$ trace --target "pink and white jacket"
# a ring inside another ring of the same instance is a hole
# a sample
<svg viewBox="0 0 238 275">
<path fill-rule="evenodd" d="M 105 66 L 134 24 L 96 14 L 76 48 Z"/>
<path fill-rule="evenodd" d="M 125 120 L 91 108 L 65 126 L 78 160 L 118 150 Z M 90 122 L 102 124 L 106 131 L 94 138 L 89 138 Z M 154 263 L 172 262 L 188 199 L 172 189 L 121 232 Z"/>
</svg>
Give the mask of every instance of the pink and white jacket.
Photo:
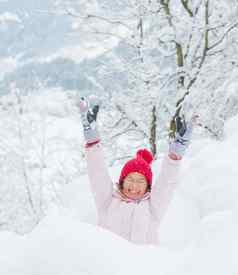
<svg viewBox="0 0 238 275">
<path fill-rule="evenodd" d="M 86 156 L 88 168 L 88 173 L 91 187 L 95 200 L 96 205 L 98 212 L 98 224 L 103 227 L 113 232 L 134 243 L 141 244 L 158 244 L 158 229 L 162 219 L 165 214 L 175 189 L 179 171 L 180 161 L 170 159 L 167 155 L 163 160 L 158 179 L 152 186 L 150 194 L 147 193 L 140 201 L 133 201 L 126 198 L 117 190 L 114 190 L 112 181 L 110 177 L 105 163 L 104 156 L 100 142 L 90 147 L 86 148 Z"/>
</svg>

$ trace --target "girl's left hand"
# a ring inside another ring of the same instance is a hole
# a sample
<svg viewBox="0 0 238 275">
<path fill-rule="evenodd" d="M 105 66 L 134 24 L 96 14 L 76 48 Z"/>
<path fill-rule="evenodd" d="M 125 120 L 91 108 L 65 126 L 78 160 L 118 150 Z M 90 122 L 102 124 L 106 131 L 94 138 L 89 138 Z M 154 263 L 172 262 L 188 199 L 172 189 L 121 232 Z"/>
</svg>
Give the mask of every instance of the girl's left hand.
<svg viewBox="0 0 238 275">
<path fill-rule="evenodd" d="M 194 114 L 188 124 L 184 119 L 179 116 L 175 118 L 176 131 L 175 136 L 175 137 L 170 140 L 169 143 L 169 156 L 171 159 L 178 160 L 182 159 L 190 143 L 193 130 L 194 126 L 196 126 L 197 125 L 198 115 Z"/>
</svg>

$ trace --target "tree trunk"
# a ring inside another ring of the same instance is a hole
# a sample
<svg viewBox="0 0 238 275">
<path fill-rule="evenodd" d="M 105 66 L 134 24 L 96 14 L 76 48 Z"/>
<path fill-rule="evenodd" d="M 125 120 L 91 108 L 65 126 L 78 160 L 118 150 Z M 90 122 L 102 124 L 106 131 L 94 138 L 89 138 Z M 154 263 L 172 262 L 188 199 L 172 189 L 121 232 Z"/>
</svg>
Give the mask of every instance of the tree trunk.
<svg viewBox="0 0 238 275">
<path fill-rule="evenodd" d="M 150 144 L 150 149 L 154 157 L 156 158 L 157 150 L 157 140 L 156 133 L 157 127 L 156 123 L 157 121 L 156 110 L 156 106 L 153 106 L 152 111 L 152 115 L 150 131 L 150 136 L 149 140 Z"/>
</svg>

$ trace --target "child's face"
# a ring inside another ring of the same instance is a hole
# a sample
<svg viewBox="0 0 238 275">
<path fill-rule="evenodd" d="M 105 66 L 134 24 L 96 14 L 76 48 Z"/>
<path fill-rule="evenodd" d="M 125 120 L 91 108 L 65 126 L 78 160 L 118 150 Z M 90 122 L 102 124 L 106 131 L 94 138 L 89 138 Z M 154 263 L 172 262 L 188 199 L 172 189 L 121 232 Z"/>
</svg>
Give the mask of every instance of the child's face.
<svg viewBox="0 0 238 275">
<path fill-rule="evenodd" d="M 124 195 L 131 199 L 140 199 L 146 193 L 148 186 L 147 180 L 146 180 L 145 176 L 137 172 L 131 172 L 133 173 L 129 173 L 125 179 L 124 179 L 122 187 L 122 191 Z"/>
</svg>

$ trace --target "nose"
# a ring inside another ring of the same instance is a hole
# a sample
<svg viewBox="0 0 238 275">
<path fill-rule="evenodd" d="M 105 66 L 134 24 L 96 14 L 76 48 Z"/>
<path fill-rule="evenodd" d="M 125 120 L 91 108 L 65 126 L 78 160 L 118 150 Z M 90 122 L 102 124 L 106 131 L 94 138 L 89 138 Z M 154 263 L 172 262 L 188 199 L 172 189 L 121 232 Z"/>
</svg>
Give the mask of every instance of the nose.
<svg viewBox="0 0 238 275">
<path fill-rule="evenodd" d="M 137 186 L 135 179 L 131 184 L 131 189 L 134 190 L 138 187 Z"/>
</svg>

